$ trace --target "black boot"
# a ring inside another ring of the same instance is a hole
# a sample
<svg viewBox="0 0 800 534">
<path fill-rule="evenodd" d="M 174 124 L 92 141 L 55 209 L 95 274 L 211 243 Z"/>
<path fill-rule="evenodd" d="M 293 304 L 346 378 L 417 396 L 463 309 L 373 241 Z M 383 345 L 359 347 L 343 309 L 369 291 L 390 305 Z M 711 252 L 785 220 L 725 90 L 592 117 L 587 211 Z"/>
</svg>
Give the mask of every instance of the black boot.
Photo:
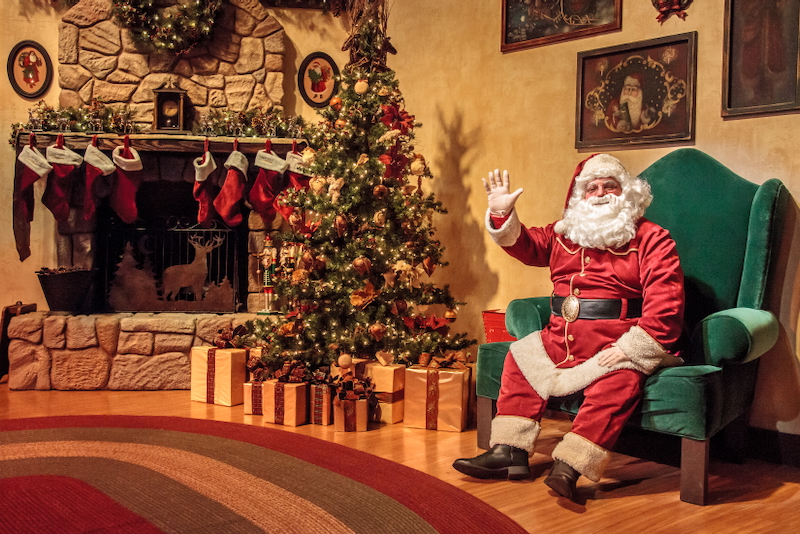
<svg viewBox="0 0 800 534">
<path fill-rule="evenodd" d="M 581 474 L 576 470 L 566 463 L 560 460 L 556 460 L 549 475 L 545 478 L 544 483 L 552 489 L 558 494 L 569 499 L 574 502 L 577 481 Z"/>
<path fill-rule="evenodd" d="M 528 478 L 530 474 L 527 451 L 507 445 L 498 444 L 493 446 L 490 450 L 474 458 L 468 459 L 457 459 L 452 466 L 461 473 L 478 478 L 505 478 L 512 480 Z"/>
</svg>

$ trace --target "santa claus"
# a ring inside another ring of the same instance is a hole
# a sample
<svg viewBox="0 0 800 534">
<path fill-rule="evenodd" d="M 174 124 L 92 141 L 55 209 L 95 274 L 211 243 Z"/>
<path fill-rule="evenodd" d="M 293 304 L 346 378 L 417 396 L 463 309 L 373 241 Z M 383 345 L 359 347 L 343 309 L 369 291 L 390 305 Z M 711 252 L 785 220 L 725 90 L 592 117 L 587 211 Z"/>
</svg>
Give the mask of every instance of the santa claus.
<svg viewBox="0 0 800 534">
<path fill-rule="evenodd" d="M 609 121 L 615 130 L 627 133 L 647 128 L 654 118 L 655 110 L 647 105 L 643 97 L 643 77 L 638 72 L 625 76 L 619 98 L 613 99 L 609 104 L 608 111 Z"/>
<path fill-rule="evenodd" d="M 544 482 L 558 494 L 573 500 L 580 475 L 599 481 L 623 426 L 641 399 L 645 378 L 661 367 L 682 364 L 676 350 L 683 329 L 684 281 L 675 245 L 667 230 L 642 217 L 652 198 L 648 183 L 637 177 L 631 177 L 617 158 L 604 154 L 591 156 L 577 167 L 561 220 L 541 228 L 526 228 L 521 225 L 513 206 L 523 189 L 510 193 L 508 173 L 492 172 L 484 183 L 490 201 L 485 223 L 491 236 L 507 253 L 528 265 L 549 267 L 553 286 L 550 322 L 545 328 L 513 343 L 505 360 L 497 406 L 497 415 L 492 424 L 490 451 L 474 458 L 455 460 L 455 469 L 473 477 L 520 479 L 529 477 L 528 457 L 533 451 L 548 398 L 566 396 L 582 391 L 584 400 L 569 432 L 553 451 L 554 466 Z"/>
</svg>

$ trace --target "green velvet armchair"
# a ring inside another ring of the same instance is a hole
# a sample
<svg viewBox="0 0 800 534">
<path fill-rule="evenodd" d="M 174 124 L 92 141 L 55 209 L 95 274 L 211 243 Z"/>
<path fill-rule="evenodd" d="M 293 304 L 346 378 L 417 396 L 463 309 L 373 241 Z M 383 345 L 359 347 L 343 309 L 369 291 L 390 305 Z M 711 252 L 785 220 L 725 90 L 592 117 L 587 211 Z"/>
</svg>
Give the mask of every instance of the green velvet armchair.
<svg viewBox="0 0 800 534">
<path fill-rule="evenodd" d="M 764 308 L 771 263 L 777 246 L 788 194 L 780 180 L 772 179 L 759 186 L 740 177 L 709 156 L 695 149 L 679 149 L 661 158 L 639 175 L 650 183 L 654 199 L 645 216 L 668 229 L 676 242 L 685 276 L 687 341 L 683 349 L 684 366 L 665 368 L 648 377 L 642 402 L 627 425 L 681 438 L 681 500 L 700 505 L 706 504 L 710 438 L 732 423 L 746 426 L 746 414 L 753 399 L 760 356 L 777 342 L 779 328 L 776 317 Z M 511 342 L 496 342 L 480 345 L 477 358 L 478 446 L 487 449 L 504 360 Z M 506 308 L 506 325 L 509 333 L 517 339 L 540 329 L 548 322 L 550 314 L 549 296 L 514 300 Z M 549 409 L 575 414 L 582 400 L 579 395 L 566 398 L 550 398 Z"/>
</svg>

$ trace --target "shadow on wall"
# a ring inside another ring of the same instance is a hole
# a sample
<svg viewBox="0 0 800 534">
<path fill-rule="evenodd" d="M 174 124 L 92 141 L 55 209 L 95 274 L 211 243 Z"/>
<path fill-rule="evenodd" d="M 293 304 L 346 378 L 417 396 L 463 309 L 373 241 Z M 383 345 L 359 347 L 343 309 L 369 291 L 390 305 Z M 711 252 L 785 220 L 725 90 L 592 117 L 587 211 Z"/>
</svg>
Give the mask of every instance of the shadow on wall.
<svg viewBox="0 0 800 534">
<path fill-rule="evenodd" d="M 800 330 L 800 209 L 794 199 L 790 198 L 786 211 L 783 232 L 776 262 L 773 267 L 772 282 L 768 295 L 767 308 L 778 316 L 780 327 L 779 339 L 774 347 L 760 358 L 759 374 L 750 419 L 751 426 L 775 430 L 780 423 L 782 432 L 800 435 L 800 357 L 798 353 Z M 785 428 L 788 422 L 793 428 Z"/>
<path fill-rule="evenodd" d="M 481 311 L 497 290 L 499 281 L 486 262 L 487 253 L 483 237 L 483 221 L 474 219 L 466 204 L 471 192 L 466 184 L 480 187 L 479 174 L 475 172 L 474 165 L 480 132 L 476 129 L 465 133 L 462 113 L 457 111 L 449 123 L 441 109 L 437 109 L 437 117 L 441 130 L 440 140 L 437 150 L 441 172 L 433 181 L 436 196 L 448 210 L 448 214 L 437 220 L 438 234 L 446 248 L 443 259 L 451 264 L 446 269 L 445 283 L 450 283 L 452 294 L 459 300 L 467 302 L 459 315 L 459 326 L 456 330 L 465 332 L 480 343 L 484 342 Z M 476 197 L 482 200 L 482 193 Z"/>
<path fill-rule="evenodd" d="M 41 14 L 42 12 L 51 14 L 66 11 L 66 8 L 62 8 L 58 2 L 53 2 L 50 0 L 25 0 L 19 2 L 19 16 L 26 18 L 31 18 L 31 16 Z"/>
</svg>

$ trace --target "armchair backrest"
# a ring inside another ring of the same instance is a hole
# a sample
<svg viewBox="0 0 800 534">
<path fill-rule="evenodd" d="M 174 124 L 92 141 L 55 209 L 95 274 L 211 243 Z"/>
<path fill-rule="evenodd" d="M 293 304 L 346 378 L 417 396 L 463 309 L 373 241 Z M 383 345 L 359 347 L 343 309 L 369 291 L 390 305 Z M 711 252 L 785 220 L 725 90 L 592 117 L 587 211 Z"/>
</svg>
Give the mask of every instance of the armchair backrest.
<svg viewBox="0 0 800 534">
<path fill-rule="evenodd" d="M 655 162 L 639 175 L 651 184 L 654 200 L 644 216 L 668 229 L 676 242 L 686 280 L 686 321 L 690 330 L 700 320 L 711 313 L 736 307 L 762 309 L 773 251 L 777 246 L 782 217 L 788 195 L 780 180 L 772 179 L 760 185 L 745 180 L 714 159 L 700 151 L 686 148 L 674 151 Z"/>
</svg>

